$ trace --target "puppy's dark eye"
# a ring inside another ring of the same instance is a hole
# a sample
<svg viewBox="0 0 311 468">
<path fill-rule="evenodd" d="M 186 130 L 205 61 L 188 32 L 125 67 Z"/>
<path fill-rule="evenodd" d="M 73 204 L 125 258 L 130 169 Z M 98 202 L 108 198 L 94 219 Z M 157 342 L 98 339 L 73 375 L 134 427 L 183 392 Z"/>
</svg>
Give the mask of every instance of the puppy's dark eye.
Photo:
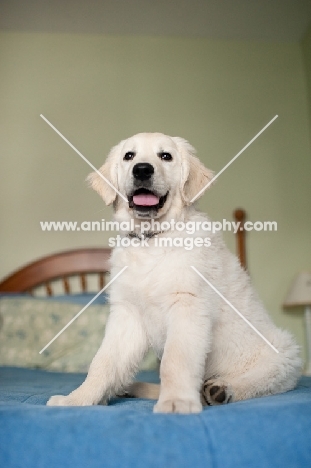
<svg viewBox="0 0 311 468">
<path fill-rule="evenodd" d="M 161 152 L 159 155 L 159 157 L 163 160 L 167 161 L 171 161 L 173 159 L 171 154 L 167 152 Z"/>
<path fill-rule="evenodd" d="M 134 158 L 135 154 L 134 152 L 127 152 L 124 157 L 123 159 L 126 160 L 132 160 Z"/>
</svg>

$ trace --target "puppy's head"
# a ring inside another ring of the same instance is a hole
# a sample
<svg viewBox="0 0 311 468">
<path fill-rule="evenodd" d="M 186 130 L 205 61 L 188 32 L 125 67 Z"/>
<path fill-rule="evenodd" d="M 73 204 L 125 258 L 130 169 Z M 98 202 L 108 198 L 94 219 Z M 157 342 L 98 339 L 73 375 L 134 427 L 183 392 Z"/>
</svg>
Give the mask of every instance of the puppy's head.
<svg viewBox="0 0 311 468">
<path fill-rule="evenodd" d="M 205 187 L 213 177 L 213 173 L 203 165 L 195 155 L 195 149 L 185 140 L 178 137 L 171 137 L 158 133 L 141 133 L 121 142 L 111 150 L 105 163 L 97 172 L 92 173 L 87 177 L 90 184 L 101 196 L 107 205 L 114 204 L 115 211 L 124 207 L 132 216 L 140 218 L 159 218 L 167 214 L 172 206 L 181 206 L 190 205 L 194 197 L 200 192 L 200 197 L 204 192 Z"/>
</svg>

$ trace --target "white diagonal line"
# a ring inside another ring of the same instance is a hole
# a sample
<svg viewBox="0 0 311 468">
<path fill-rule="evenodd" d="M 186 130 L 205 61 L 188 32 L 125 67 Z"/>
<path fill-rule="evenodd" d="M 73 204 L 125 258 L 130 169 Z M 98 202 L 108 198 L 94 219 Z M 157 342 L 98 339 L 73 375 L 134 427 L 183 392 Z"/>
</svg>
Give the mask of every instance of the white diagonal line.
<svg viewBox="0 0 311 468">
<path fill-rule="evenodd" d="M 224 166 L 222 170 L 217 173 L 196 195 L 192 198 L 191 203 L 195 201 L 201 194 L 204 191 L 226 170 L 250 145 L 272 124 L 278 117 L 278 115 L 274 115 L 276 116 L 272 119 L 250 140 L 248 144 L 244 146 L 240 152 L 235 156 Z"/>
<path fill-rule="evenodd" d="M 89 303 L 82 308 L 67 324 L 60 332 L 56 334 L 54 338 L 43 348 L 41 350 L 39 353 L 40 354 L 52 344 L 69 326 L 86 310 L 88 306 L 92 304 L 96 298 L 106 290 L 123 272 L 128 266 L 125 266 L 122 270 L 101 289 L 101 291 L 94 296 Z"/>
<path fill-rule="evenodd" d="M 118 193 L 128 204 L 128 201 L 124 195 L 118 191 L 110 181 L 101 174 L 95 166 L 69 141 L 46 117 L 41 114 L 40 115 L 40 116 L 57 134 L 75 151 L 92 169 L 97 172 L 97 173 L 110 187 L 114 189 L 116 193 Z"/>
<path fill-rule="evenodd" d="M 210 286 L 227 304 L 245 321 L 262 339 L 277 353 L 280 353 L 252 324 L 227 300 L 210 282 L 193 266 L 190 267 Z"/>
</svg>

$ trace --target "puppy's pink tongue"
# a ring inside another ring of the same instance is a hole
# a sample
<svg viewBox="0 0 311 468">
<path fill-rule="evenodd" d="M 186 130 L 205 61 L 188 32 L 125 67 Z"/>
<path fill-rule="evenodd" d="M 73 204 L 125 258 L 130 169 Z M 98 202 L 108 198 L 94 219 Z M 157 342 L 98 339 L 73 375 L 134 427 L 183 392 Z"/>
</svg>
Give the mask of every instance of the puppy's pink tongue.
<svg viewBox="0 0 311 468">
<path fill-rule="evenodd" d="M 159 198 L 156 196 L 152 194 L 139 194 L 133 196 L 133 201 L 135 205 L 144 206 L 153 206 L 158 204 L 159 202 Z"/>
</svg>

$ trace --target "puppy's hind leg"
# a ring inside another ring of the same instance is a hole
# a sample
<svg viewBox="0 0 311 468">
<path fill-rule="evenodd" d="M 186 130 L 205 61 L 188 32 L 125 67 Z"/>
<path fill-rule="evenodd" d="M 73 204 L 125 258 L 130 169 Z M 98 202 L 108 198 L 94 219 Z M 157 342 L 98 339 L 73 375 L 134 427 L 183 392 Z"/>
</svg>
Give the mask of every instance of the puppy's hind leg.
<svg viewBox="0 0 311 468">
<path fill-rule="evenodd" d="M 228 381 L 221 379 L 206 379 L 203 384 L 201 394 L 201 400 L 204 405 L 217 405 L 229 403 L 233 401 L 234 395 L 232 387 L 228 382 L 231 379 L 227 379 Z"/>
<path fill-rule="evenodd" d="M 125 396 L 129 397 L 140 398 L 158 400 L 160 393 L 160 384 L 156 384 L 141 382 L 136 382 L 132 384 L 126 389 L 126 391 Z"/>
<path fill-rule="evenodd" d="M 242 400 L 286 392 L 294 388 L 301 373 L 301 360 L 299 356 L 299 348 L 293 341 L 290 335 L 286 332 L 280 330 L 279 335 L 283 340 L 279 340 L 278 354 L 268 348 L 261 355 L 244 373 L 234 374 L 232 368 L 228 377 L 224 375 L 218 378 L 208 379 L 204 381 L 202 389 L 202 396 L 207 405 L 217 405 Z"/>
</svg>

